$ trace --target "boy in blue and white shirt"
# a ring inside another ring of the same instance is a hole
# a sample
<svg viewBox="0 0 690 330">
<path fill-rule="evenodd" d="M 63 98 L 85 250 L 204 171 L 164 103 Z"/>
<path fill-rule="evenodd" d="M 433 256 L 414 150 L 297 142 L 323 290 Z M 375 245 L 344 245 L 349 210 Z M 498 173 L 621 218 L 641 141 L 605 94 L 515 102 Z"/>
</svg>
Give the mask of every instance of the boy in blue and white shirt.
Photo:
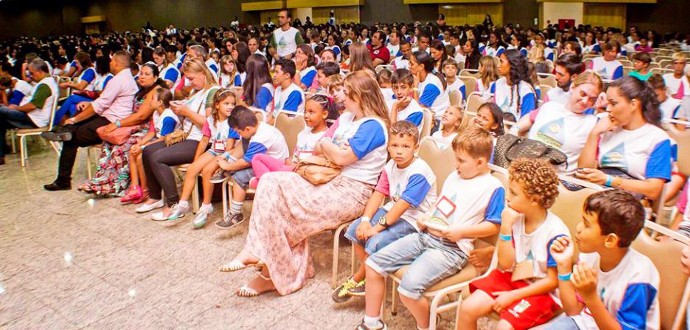
<svg viewBox="0 0 690 330">
<path fill-rule="evenodd" d="M 352 296 L 360 296 L 364 294 L 365 288 L 365 271 L 364 262 L 368 256 L 375 253 L 389 244 L 409 234 L 417 232 L 416 219 L 430 210 L 436 199 L 436 180 L 435 175 L 427 163 L 423 160 L 415 157 L 414 153 L 418 148 L 419 132 L 411 122 L 401 121 L 393 124 L 389 132 L 389 142 L 388 149 L 391 159 L 386 165 L 378 181 L 377 187 L 368 202 L 363 215 L 348 227 L 345 237 L 354 243 L 356 253 L 360 258 L 360 267 L 349 279 L 333 291 L 332 298 L 336 303 L 344 302 Z M 379 207 L 387 196 L 392 199 L 382 207 Z"/>
<path fill-rule="evenodd" d="M 392 123 L 405 120 L 410 122 L 416 126 L 421 133 L 423 123 L 423 117 L 424 113 L 422 108 L 416 100 L 410 96 L 412 91 L 412 87 L 414 83 L 414 78 L 408 70 L 404 69 L 398 69 L 393 74 L 391 78 L 391 84 L 394 94 L 392 100 L 387 100 L 387 104 L 389 112 L 390 119 Z"/>
<path fill-rule="evenodd" d="M 304 112 L 304 97 L 303 90 L 292 81 L 296 72 L 295 64 L 290 60 L 281 59 L 276 62 L 275 68 L 274 83 L 277 87 L 274 96 L 274 111 L 276 112 L 282 110 L 301 113 Z"/>
<path fill-rule="evenodd" d="M 623 77 L 624 72 L 623 69 L 623 65 L 616 59 L 621 46 L 617 41 L 613 40 L 604 45 L 603 55 L 592 59 L 589 65 L 588 69 L 594 70 L 596 72 L 603 78 L 601 79 L 615 80 Z"/>
<path fill-rule="evenodd" d="M 460 92 L 462 97 L 460 104 L 461 106 L 466 99 L 466 86 L 463 80 L 457 76 L 458 72 L 458 67 L 456 61 L 452 59 L 447 59 L 443 64 L 443 72 L 446 79 L 447 86 L 445 92 L 449 97 L 451 92 L 456 90 Z"/>
</svg>

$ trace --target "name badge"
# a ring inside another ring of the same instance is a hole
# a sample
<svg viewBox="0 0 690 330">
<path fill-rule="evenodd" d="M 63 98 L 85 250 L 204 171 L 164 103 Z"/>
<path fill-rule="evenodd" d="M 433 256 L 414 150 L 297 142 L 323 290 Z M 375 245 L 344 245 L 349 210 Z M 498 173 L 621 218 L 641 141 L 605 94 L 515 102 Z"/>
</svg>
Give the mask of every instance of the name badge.
<svg viewBox="0 0 690 330">
<path fill-rule="evenodd" d="M 451 214 L 455 211 L 456 207 L 456 206 L 451 200 L 444 196 L 443 195 L 439 201 L 438 201 L 436 205 L 436 209 L 440 212 L 447 218 L 449 218 Z"/>
<path fill-rule="evenodd" d="M 213 144 L 213 150 L 216 151 L 221 151 L 225 150 L 225 144 L 224 142 L 219 140 L 215 140 Z"/>
</svg>

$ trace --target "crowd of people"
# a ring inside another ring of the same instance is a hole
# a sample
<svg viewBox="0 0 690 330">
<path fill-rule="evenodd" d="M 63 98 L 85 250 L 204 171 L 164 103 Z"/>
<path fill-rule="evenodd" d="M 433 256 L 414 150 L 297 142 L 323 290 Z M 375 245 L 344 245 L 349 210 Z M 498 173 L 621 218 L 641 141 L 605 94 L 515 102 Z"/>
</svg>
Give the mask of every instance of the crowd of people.
<svg viewBox="0 0 690 330">
<path fill-rule="evenodd" d="M 0 165 L 9 151 L 4 137 L 9 129 L 47 126 L 52 117 L 55 127 L 41 136 L 62 143 L 56 179 L 43 187 L 49 191 L 72 189 L 72 172 L 79 147 L 102 145 L 96 176 L 77 186 L 83 192 L 113 197 L 160 222 L 177 222 L 191 212 L 190 199 L 200 174 L 203 201 L 191 224 L 196 229 L 204 228 L 213 211 L 214 184 L 230 181 L 232 193 L 227 212 L 214 225 L 225 230 L 250 222 L 245 245 L 220 271 L 231 272 L 255 266 L 259 271 L 236 294 L 250 298 L 273 290 L 284 296 L 299 290 L 314 274 L 308 238 L 353 220 L 346 233 L 362 266 L 331 293 L 335 304 L 364 295 L 367 309 L 358 329 L 385 329 L 381 314 L 386 276 L 409 264 L 398 290 L 420 329 L 429 328 L 429 304 L 422 294 L 435 283 L 458 272 L 469 263 L 481 268 L 489 264 L 495 249 L 474 250 L 474 240 L 499 235 L 495 246 L 498 268 L 470 285 L 472 293 L 457 310 L 457 328 L 475 329 L 478 318 L 491 312 L 500 313 L 499 329 L 523 329 L 546 323 L 562 309 L 565 313 L 552 328 L 589 329 L 617 324 L 623 327 L 657 329 L 659 325 L 658 293 L 659 274 L 647 257 L 629 248 L 658 202 L 679 209 L 670 227 L 690 235 L 687 177 L 677 171 L 676 145 L 661 125 L 672 119 L 679 130 L 690 116 L 690 93 L 685 36 L 585 26 L 537 30 L 516 25 L 494 26 L 489 16 L 478 26 L 447 26 L 443 16 L 428 24 L 337 24 L 333 14 L 327 24 L 293 23 L 289 10 L 280 10 L 277 25 L 251 26 L 234 21 L 229 28 L 164 29 L 81 37 L 24 38 L 4 43 L 0 49 Z M 490 174 L 489 167 L 505 134 L 522 136 L 564 153 L 566 161 L 555 166 L 537 158 L 512 160 L 507 187 Z M 564 174 L 612 189 L 590 195 L 583 206 L 584 217 L 573 234 L 551 210 L 561 184 L 557 174 Z M 438 147 L 453 149 L 457 170 L 438 183 L 430 165 L 416 155 L 427 124 Z M 324 160 L 338 174 L 318 185 L 293 170 L 316 157 Z M 293 147 L 273 124 L 280 112 L 302 116 L 305 126 Z M 661 43 L 674 52 L 667 74 L 654 74 L 649 67 Z M 246 219 L 242 207 L 249 191 L 254 192 L 252 214 Z M 557 85 L 542 93 L 541 75 L 553 75 Z M 180 192 L 173 167 L 188 164 Z M 630 55 L 634 68 L 626 75 L 620 60 Z M 471 112 L 466 107 L 472 95 L 483 103 Z M 56 106 L 61 89 L 73 92 Z M 580 263 L 573 265 L 573 247 L 578 246 Z M 683 266 L 690 268 L 690 249 Z"/>
</svg>

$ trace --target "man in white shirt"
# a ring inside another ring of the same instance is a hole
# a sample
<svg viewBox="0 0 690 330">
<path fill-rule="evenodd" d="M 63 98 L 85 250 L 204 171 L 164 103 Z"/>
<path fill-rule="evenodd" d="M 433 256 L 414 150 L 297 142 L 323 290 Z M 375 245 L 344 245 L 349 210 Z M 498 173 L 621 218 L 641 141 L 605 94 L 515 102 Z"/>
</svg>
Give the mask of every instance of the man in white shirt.
<svg viewBox="0 0 690 330">
<path fill-rule="evenodd" d="M 390 55 L 391 60 L 392 60 L 396 57 L 401 55 L 400 53 L 399 55 L 400 47 L 400 38 L 398 33 L 397 32 L 393 32 L 388 36 L 389 41 L 388 45 L 386 47 L 388 48 Z"/>
<path fill-rule="evenodd" d="M 259 54 L 265 57 L 265 55 L 259 48 L 259 40 L 255 37 L 253 37 L 248 40 L 248 47 L 250 51 L 251 54 Z"/>
<path fill-rule="evenodd" d="M 273 31 L 273 35 L 270 41 L 271 46 L 275 47 L 276 51 L 274 58 L 277 59 L 281 58 L 292 59 L 298 45 L 304 44 L 300 31 L 290 26 L 291 15 L 287 9 L 280 10 L 278 15 L 279 23 L 279 28 Z"/>
</svg>

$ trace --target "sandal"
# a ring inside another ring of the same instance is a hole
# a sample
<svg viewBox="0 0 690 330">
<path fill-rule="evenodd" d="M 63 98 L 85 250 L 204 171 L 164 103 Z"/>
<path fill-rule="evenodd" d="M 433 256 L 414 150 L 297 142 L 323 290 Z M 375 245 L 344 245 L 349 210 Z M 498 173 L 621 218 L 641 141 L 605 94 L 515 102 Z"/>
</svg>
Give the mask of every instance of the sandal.
<svg viewBox="0 0 690 330">
<path fill-rule="evenodd" d="M 276 288 L 262 292 L 255 291 L 257 290 L 256 289 L 251 288 L 246 285 L 244 285 L 236 292 L 237 296 L 250 298 L 251 297 L 256 297 L 264 293 L 266 293 L 272 291 L 276 291 Z M 264 280 L 267 281 L 271 281 L 271 278 L 269 277 L 264 276 L 263 274 L 259 273 L 259 277 Z"/>
<path fill-rule="evenodd" d="M 232 260 L 232 261 L 223 265 L 220 269 L 221 272 L 232 272 L 244 269 L 250 267 L 254 267 L 258 270 L 261 271 L 265 265 L 266 264 L 261 261 L 257 261 L 259 262 L 253 263 L 245 264 L 238 260 Z"/>
<path fill-rule="evenodd" d="M 140 198 L 131 201 L 131 204 L 140 204 L 148 200 L 149 196 L 149 192 L 147 188 L 146 190 L 143 190 L 141 195 Z"/>
<path fill-rule="evenodd" d="M 143 192 L 140 186 L 136 185 L 133 185 L 129 190 L 125 196 L 120 199 L 120 203 L 123 204 L 128 204 L 132 203 L 137 200 L 141 199 Z"/>
</svg>

